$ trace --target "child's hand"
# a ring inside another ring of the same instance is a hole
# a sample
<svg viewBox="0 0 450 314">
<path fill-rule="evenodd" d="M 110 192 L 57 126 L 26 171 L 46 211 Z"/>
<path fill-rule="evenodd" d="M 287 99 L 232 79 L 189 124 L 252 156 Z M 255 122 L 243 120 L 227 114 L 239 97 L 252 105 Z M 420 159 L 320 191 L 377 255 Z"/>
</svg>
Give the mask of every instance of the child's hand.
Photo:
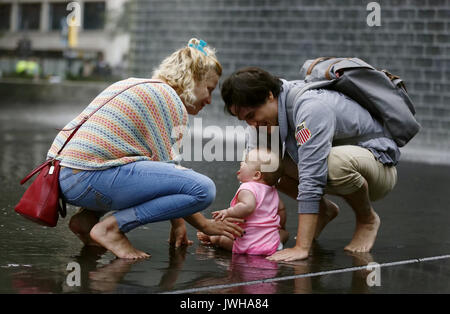
<svg viewBox="0 0 450 314">
<path fill-rule="evenodd" d="M 223 209 L 223 210 L 212 212 L 212 217 L 217 221 L 223 220 L 228 217 L 229 217 L 228 213 L 226 209 Z"/>
</svg>

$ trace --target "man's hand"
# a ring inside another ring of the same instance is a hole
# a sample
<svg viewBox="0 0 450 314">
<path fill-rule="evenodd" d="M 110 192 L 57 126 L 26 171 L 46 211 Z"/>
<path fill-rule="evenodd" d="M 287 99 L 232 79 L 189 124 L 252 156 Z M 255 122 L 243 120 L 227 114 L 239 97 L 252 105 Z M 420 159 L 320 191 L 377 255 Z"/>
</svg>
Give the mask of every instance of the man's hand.
<svg viewBox="0 0 450 314">
<path fill-rule="evenodd" d="M 186 227 L 183 219 L 174 219 L 171 221 L 172 225 L 169 240 L 168 240 L 170 245 L 175 247 L 177 248 L 181 246 L 192 245 L 194 241 L 188 240 L 187 235 Z"/>
<path fill-rule="evenodd" d="M 307 259 L 309 255 L 309 250 L 311 247 L 313 240 L 318 219 L 318 214 L 298 214 L 298 227 L 296 245 L 292 248 L 285 249 L 277 252 L 266 258 L 273 261 L 293 261 L 298 260 Z"/>
<path fill-rule="evenodd" d="M 300 247 L 296 246 L 292 248 L 288 248 L 277 252 L 272 255 L 267 257 L 268 260 L 275 261 L 291 261 L 307 259 L 309 255 L 309 250 L 306 250 Z"/>
</svg>

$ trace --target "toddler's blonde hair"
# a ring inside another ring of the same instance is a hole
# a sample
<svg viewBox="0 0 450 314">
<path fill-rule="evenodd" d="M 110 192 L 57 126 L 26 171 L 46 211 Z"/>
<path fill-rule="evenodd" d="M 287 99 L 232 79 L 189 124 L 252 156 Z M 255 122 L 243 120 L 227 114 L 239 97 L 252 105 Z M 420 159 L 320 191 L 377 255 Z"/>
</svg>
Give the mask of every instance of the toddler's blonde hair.
<svg viewBox="0 0 450 314">
<path fill-rule="evenodd" d="M 222 67 L 215 55 L 215 49 L 208 46 L 203 47 L 204 53 L 196 48 L 194 48 L 200 44 L 200 40 L 196 38 L 189 39 L 188 45 L 176 51 L 166 58 L 162 62 L 153 72 L 153 78 L 162 79 L 175 90 L 182 100 L 185 105 L 191 108 L 196 99 L 194 92 L 195 83 L 203 81 L 210 70 L 214 70 L 216 74 L 220 77 L 222 73 Z M 194 47 L 189 46 L 191 43 Z"/>
</svg>

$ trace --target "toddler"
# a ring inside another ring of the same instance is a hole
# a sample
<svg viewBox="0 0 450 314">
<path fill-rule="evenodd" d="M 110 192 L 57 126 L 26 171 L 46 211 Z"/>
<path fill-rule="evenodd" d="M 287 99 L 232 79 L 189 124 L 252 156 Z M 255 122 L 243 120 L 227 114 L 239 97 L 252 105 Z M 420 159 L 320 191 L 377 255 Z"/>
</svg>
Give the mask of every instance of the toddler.
<svg viewBox="0 0 450 314">
<path fill-rule="evenodd" d="M 239 225 L 245 230 L 245 234 L 240 238 L 236 238 L 234 241 L 224 236 L 208 236 L 200 232 L 196 233 L 198 238 L 203 244 L 212 244 L 236 253 L 256 255 L 271 255 L 282 248 L 289 235 L 285 228 L 286 215 L 284 206 L 274 186 L 278 181 L 282 173 L 281 164 L 278 157 L 275 153 L 261 149 L 252 149 L 240 166 L 237 177 L 241 184 L 230 204 L 229 208 L 218 211 L 212 213 L 214 220 L 222 220 L 228 217 L 241 218 L 245 219 L 244 223 Z"/>
</svg>

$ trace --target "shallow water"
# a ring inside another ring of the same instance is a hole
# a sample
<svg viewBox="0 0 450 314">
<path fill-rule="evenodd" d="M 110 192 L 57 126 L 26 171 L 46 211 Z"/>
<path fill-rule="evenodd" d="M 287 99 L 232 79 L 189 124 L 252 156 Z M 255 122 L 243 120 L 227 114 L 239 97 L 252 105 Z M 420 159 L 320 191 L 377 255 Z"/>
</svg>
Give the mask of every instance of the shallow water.
<svg viewBox="0 0 450 314">
<path fill-rule="evenodd" d="M 81 107 L 19 106 L 0 108 L 0 293 L 148 293 L 181 291 L 207 293 L 381 293 L 417 292 L 450 293 L 450 259 L 409 263 L 383 267 L 381 273 L 381 286 L 368 286 L 366 281 L 368 272 L 365 268 L 333 273 L 326 272 L 363 266 L 370 262 L 387 263 L 450 254 L 450 195 L 449 191 L 450 167 L 432 166 L 424 164 L 402 163 L 398 166 L 399 182 L 394 191 L 384 200 L 374 203 L 374 207 L 381 217 L 382 223 L 377 240 L 371 254 L 346 254 L 342 249 L 350 240 L 353 232 L 354 220 L 351 209 L 339 199 L 330 197 L 341 206 L 341 213 L 324 231 L 314 249 L 313 256 L 306 261 L 276 264 L 260 257 L 236 255 L 216 249 L 199 245 L 192 227 L 188 226 L 188 234 L 194 245 L 181 249 L 171 249 L 167 242 L 170 224 L 163 222 L 140 227 L 127 234 L 134 246 L 151 254 L 151 259 L 135 262 L 117 259 L 110 253 L 97 248 L 85 248 L 67 226 L 70 216 L 77 209 L 69 206 L 68 217 L 60 220 L 56 228 L 41 227 L 21 217 L 12 210 L 25 189 L 17 183 L 34 167 L 44 160 L 48 148 L 57 132 L 55 128 L 60 128 L 80 111 Z M 211 211 L 227 207 L 238 186 L 235 174 L 239 162 L 185 162 L 184 165 L 211 177 L 217 185 L 217 196 L 213 205 L 203 212 L 209 218 Z M 282 195 L 287 205 L 288 218 L 287 227 L 291 235 L 287 247 L 293 244 L 297 225 L 296 202 Z M 66 280 L 73 270 L 67 266 L 71 261 L 80 264 L 80 285 L 70 286 Z M 301 274 L 319 273 L 305 278 Z"/>
</svg>

